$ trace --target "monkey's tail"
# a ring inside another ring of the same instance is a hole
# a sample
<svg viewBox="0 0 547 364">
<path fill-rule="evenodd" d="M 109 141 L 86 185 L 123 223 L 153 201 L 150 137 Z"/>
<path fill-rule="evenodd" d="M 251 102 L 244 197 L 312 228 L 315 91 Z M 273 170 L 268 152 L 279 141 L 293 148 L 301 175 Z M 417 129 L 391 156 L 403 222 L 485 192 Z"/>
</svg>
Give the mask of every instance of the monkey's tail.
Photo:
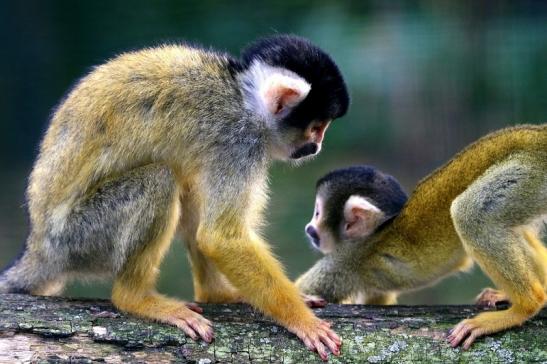
<svg viewBox="0 0 547 364">
<path fill-rule="evenodd" d="M 44 295 L 56 295 L 61 293 L 65 286 L 67 277 L 63 272 L 63 268 L 58 264 L 45 261 L 40 255 L 35 253 L 27 248 L 32 245 L 27 243 L 23 252 L 7 267 L 0 273 L 0 293 L 14 293 Z"/>
<path fill-rule="evenodd" d="M 23 260 L 24 260 L 26 249 L 25 249 L 6 267 L 0 272 L 0 293 L 29 293 L 29 291 L 24 289 L 24 285 L 23 281 L 25 280 L 21 275 L 25 270 L 23 266 L 24 264 Z"/>
</svg>

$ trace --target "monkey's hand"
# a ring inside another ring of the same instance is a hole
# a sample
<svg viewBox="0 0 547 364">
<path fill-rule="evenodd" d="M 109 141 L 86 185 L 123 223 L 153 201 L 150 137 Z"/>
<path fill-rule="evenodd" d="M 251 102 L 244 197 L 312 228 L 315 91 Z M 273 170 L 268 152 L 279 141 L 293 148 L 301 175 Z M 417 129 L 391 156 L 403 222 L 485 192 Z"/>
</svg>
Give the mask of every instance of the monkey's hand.
<svg viewBox="0 0 547 364">
<path fill-rule="evenodd" d="M 178 312 L 178 314 L 172 315 L 169 323 L 180 328 L 193 339 L 198 340 L 198 334 L 200 338 L 209 343 L 213 340 L 214 336 L 212 328 L 212 323 L 201 315 L 203 313 L 203 309 L 193 302 L 186 302 L 185 305 L 191 312 Z"/>
<path fill-rule="evenodd" d="M 326 300 L 321 297 L 318 296 L 301 293 L 301 296 L 305 303 L 311 308 L 321 308 L 326 306 L 327 302 Z"/>
<path fill-rule="evenodd" d="M 510 303 L 509 298 L 503 291 L 497 290 L 490 288 L 486 288 L 477 296 L 475 304 L 479 306 L 490 307 L 496 307 L 496 305 L 501 304 Z"/>
<path fill-rule="evenodd" d="M 212 323 L 200 314 L 204 311 L 195 303 L 185 303 L 181 302 L 177 304 L 170 304 L 164 307 L 157 307 L 161 309 L 155 314 L 150 314 L 150 316 L 158 321 L 173 325 L 181 329 L 194 340 L 198 340 L 200 338 L 210 344 L 214 338 Z"/>
<path fill-rule="evenodd" d="M 304 326 L 288 327 L 288 330 L 292 332 L 301 339 L 309 350 L 316 352 L 319 354 L 322 360 L 327 361 L 328 357 L 327 348 L 336 356 L 340 355 L 340 347 L 342 344 L 341 340 L 335 332 L 331 328 L 331 323 L 315 318 L 309 325 Z"/>
<path fill-rule="evenodd" d="M 159 294 L 155 293 L 144 295 L 135 295 L 130 292 L 125 291 L 123 286 L 116 285 L 113 296 L 113 303 L 121 310 L 142 317 L 173 325 L 181 329 L 194 340 L 200 338 L 209 343 L 213 340 L 214 336 L 211 322 L 201 315 L 202 310 L 196 303 L 189 303 L 165 297 Z"/>
</svg>

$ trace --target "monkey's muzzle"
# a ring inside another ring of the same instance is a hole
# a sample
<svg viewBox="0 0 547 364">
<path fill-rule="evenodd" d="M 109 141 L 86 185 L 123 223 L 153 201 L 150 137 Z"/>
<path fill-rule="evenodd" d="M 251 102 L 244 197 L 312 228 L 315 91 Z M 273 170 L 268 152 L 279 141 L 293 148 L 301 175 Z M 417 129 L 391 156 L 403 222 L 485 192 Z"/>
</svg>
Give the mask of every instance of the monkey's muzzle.
<svg viewBox="0 0 547 364">
<path fill-rule="evenodd" d="M 308 225 L 305 230 L 306 233 L 313 245 L 317 248 L 319 248 L 320 244 L 320 239 L 316 229 L 311 225 Z"/>
<path fill-rule="evenodd" d="M 298 149 L 290 155 L 291 160 L 292 159 L 299 159 L 306 156 L 315 154 L 319 151 L 319 147 L 317 143 L 308 143 Z"/>
</svg>

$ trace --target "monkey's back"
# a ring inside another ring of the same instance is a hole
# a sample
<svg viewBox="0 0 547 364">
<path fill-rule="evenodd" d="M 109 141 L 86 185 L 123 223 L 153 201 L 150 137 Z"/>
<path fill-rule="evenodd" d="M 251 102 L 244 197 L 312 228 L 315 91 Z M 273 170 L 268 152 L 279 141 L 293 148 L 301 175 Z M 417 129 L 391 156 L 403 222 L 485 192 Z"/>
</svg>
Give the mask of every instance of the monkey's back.
<svg viewBox="0 0 547 364">
<path fill-rule="evenodd" d="M 192 146 L 198 148 L 196 140 L 199 136 L 199 122 L 209 122 L 216 109 L 229 113 L 233 105 L 226 105 L 226 99 L 238 100 L 240 96 L 229 71 L 233 60 L 222 54 L 180 45 L 170 45 L 123 54 L 97 67 L 89 74 L 80 80 L 56 109 L 40 148 L 40 152 L 30 179 L 27 195 L 32 224 L 41 223 L 47 214 L 53 215 L 70 208 L 73 199 L 83 196 L 96 182 L 146 164 L 163 161 L 167 155 L 181 155 L 181 159 L 190 160 Z M 206 95 L 210 103 L 205 105 L 201 95 Z"/>
<path fill-rule="evenodd" d="M 490 167 L 516 153 L 530 151 L 535 151 L 547 153 L 547 124 L 540 125 L 524 125 L 506 128 L 489 134 L 476 141 L 454 156 L 451 160 L 424 179 L 418 184 L 401 213 L 394 222 L 395 227 L 400 231 L 411 231 L 417 243 L 424 240 L 450 242 L 458 240 L 450 215 L 450 207 L 454 199 Z"/>
</svg>

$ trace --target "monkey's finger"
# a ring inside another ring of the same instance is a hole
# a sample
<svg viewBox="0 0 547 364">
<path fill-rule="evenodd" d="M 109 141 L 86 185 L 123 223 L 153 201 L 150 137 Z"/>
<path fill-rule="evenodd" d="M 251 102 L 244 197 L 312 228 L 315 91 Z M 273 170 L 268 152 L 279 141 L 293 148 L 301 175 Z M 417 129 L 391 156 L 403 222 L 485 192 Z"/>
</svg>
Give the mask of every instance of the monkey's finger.
<svg viewBox="0 0 547 364">
<path fill-rule="evenodd" d="M 332 330 L 332 322 L 325 321 L 321 321 L 319 325 L 320 328 L 326 332 L 328 332 L 331 339 L 335 339 L 337 341 L 341 341 L 337 334 Z"/>
<path fill-rule="evenodd" d="M 321 334 L 320 335 L 319 340 L 320 338 L 321 342 L 325 344 L 334 355 L 339 356 L 340 354 L 339 345 L 329 338 L 327 333 L 325 332 Z"/>
<path fill-rule="evenodd" d="M 462 346 L 464 350 L 468 350 L 473 342 L 475 341 L 475 339 L 481 335 L 480 331 L 475 329 L 476 330 L 472 330 L 469 336 L 465 341 Z"/>
<path fill-rule="evenodd" d="M 192 311 L 190 314 L 179 317 L 181 319 L 187 321 L 191 319 L 191 318 L 196 320 L 201 323 L 210 327 L 214 326 L 213 325 L 213 323 L 209 320 L 204 317 L 200 314 Z"/>
<path fill-rule="evenodd" d="M 322 308 L 326 306 L 326 301 L 305 301 L 306 305 L 311 308 Z"/>
<path fill-rule="evenodd" d="M 184 321 L 179 319 L 176 319 L 175 321 L 175 325 L 184 331 L 186 335 L 190 336 L 193 340 L 198 340 L 198 336 L 194 330 Z"/>
<path fill-rule="evenodd" d="M 200 315 L 199 318 L 199 320 L 208 326 L 211 327 L 213 326 L 213 323 L 211 321 Z"/>
<path fill-rule="evenodd" d="M 448 343 L 449 341 L 450 346 L 454 348 L 458 346 L 465 336 L 463 332 L 461 335 L 457 336 L 455 336 L 448 338 Z"/>
<path fill-rule="evenodd" d="M 317 298 L 315 299 L 307 300 L 306 302 L 309 307 L 314 308 L 321 308 L 326 306 L 327 302 L 327 301 L 321 298 Z"/>
<path fill-rule="evenodd" d="M 324 345 L 319 339 L 320 338 L 317 338 L 313 340 L 313 344 L 318 353 L 322 360 L 327 361 L 328 359 L 328 354 Z"/>
<path fill-rule="evenodd" d="M 183 321 L 187 323 L 192 322 L 197 322 L 205 326 L 212 328 L 213 324 L 213 323 L 198 313 L 196 313 L 190 310 L 185 312 L 183 311 L 178 313 L 176 316 L 177 319 Z"/>
<path fill-rule="evenodd" d="M 187 302 L 186 305 L 186 307 L 195 312 L 200 314 L 203 313 L 203 309 L 195 303 L 193 302 Z"/>
<path fill-rule="evenodd" d="M 327 334 L 331 340 L 332 340 L 340 346 L 342 345 L 342 341 L 341 339 L 334 331 L 330 330 L 326 330 Z"/>
<path fill-rule="evenodd" d="M 449 335 L 448 339 L 450 343 L 451 346 L 454 347 L 458 346 L 463 339 L 468 335 L 471 329 L 465 322 L 460 322 L 454 329 L 451 335 Z"/>
<path fill-rule="evenodd" d="M 328 321 L 322 320 L 321 320 L 319 325 L 324 328 L 328 328 L 327 329 L 331 327 L 332 325 L 332 323 Z"/>
<path fill-rule="evenodd" d="M 318 296 L 304 294 L 300 294 L 305 303 L 311 308 L 318 308 L 326 306 L 327 302 L 327 301 L 322 298 Z"/>
<path fill-rule="evenodd" d="M 316 351 L 315 347 L 312 342 L 310 338 L 306 336 L 302 338 L 302 340 L 307 348 L 311 351 Z"/>
<path fill-rule="evenodd" d="M 213 337 L 213 333 L 212 328 L 203 323 L 198 319 L 194 318 L 190 318 L 186 320 L 187 324 L 196 332 L 198 333 L 201 338 L 205 341 L 209 343 L 212 342 Z"/>
</svg>

